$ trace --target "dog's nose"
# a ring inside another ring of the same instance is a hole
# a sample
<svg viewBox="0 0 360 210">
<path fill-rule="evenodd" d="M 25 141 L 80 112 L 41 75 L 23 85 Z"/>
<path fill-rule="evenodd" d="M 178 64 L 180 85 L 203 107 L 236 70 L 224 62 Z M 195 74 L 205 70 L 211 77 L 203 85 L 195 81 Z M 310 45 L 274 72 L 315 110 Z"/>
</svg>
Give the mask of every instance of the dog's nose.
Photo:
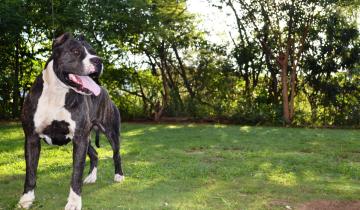
<svg viewBox="0 0 360 210">
<path fill-rule="evenodd" d="M 101 58 L 95 57 L 94 57 L 90 59 L 90 62 L 96 65 L 101 65 L 102 63 L 102 62 Z"/>
</svg>

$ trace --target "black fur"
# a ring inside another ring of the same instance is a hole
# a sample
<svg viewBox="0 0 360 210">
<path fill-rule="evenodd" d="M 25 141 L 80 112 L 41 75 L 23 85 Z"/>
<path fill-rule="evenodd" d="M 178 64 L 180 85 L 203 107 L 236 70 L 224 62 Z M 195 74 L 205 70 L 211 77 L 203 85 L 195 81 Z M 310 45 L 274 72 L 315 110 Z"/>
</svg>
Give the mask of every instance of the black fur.
<svg viewBox="0 0 360 210">
<path fill-rule="evenodd" d="M 55 145 L 60 145 L 58 146 L 65 145 L 71 141 L 71 139 L 70 138 L 66 138 L 66 136 L 69 132 L 69 128 L 68 127 L 69 125 L 70 124 L 64 121 L 60 121 L 54 120 L 52 123 L 43 130 L 43 134 L 47 135 L 48 136 L 52 139 L 52 143 Z"/>
<path fill-rule="evenodd" d="M 43 86 L 43 80 L 41 76 L 38 76 L 35 81 L 29 93 L 24 101 L 24 105 L 22 109 L 21 119 L 24 132 L 25 136 L 25 149 L 26 169 L 26 174 L 24 188 L 24 193 L 28 192 L 35 188 L 36 184 L 36 178 L 38 162 L 41 148 L 40 140 L 39 135 L 34 132 L 34 122 L 33 120 L 37 105 L 38 104 L 38 100 L 42 92 Z"/>
<path fill-rule="evenodd" d="M 120 129 L 120 115 L 118 109 L 112 102 L 106 90 L 102 88 L 99 96 L 91 95 L 83 95 L 76 92 L 70 88 L 65 97 L 65 109 L 69 111 L 71 115 L 71 119 L 76 122 L 76 126 L 73 139 L 73 171 L 71 183 L 71 189 L 80 196 L 82 185 L 82 178 L 85 165 L 86 153 L 90 158 L 90 171 L 99 164 L 96 150 L 91 146 L 89 141 L 91 129 L 94 127 L 102 128 L 96 130 L 96 145 L 99 146 L 98 133 L 100 130 L 106 135 L 113 149 L 113 156 L 116 174 L 123 175 L 119 151 L 120 147 L 120 141 L 119 137 Z M 41 146 L 40 141 L 40 134 L 49 136 L 52 140 L 53 144 L 60 145 L 64 145 L 72 140 L 65 137 L 69 132 L 69 122 L 61 120 L 54 120 L 42 130 L 42 133 L 36 133 L 34 121 L 34 116 L 37 109 L 39 99 L 43 91 L 44 84 L 43 75 L 39 75 L 26 98 L 23 106 L 21 119 L 25 135 L 25 146 L 26 174 L 24 188 L 24 194 L 34 189 L 36 185 L 36 174 L 39 158 Z M 66 33 L 55 40 L 53 44 L 53 52 L 49 60 L 46 65 L 49 65 L 50 61 L 53 60 L 53 68 L 56 75 L 64 84 L 71 86 L 64 73 L 69 73 L 83 75 L 84 67 L 80 65 L 84 55 L 84 51 L 83 47 L 85 47 L 89 53 L 95 54 L 95 52 L 87 42 L 83 38 L 76 40 L 70 34 Z M 92 61 L 98 74 L 92 75 L 94 80 L 99 77 L 102 65 L 101 59 Z M 80 51 L 74 54 L 74 50 Z"/>
<path fill-rule="evenodd" d="M 100 149 L 100 142 L 99 144 L 100 138 L 100 134 L 98 130 L 96 130 L 95 133 L 96 137 L 95 135 L 95 143 L 98 149 L 99 147 Z"/>
</svg>

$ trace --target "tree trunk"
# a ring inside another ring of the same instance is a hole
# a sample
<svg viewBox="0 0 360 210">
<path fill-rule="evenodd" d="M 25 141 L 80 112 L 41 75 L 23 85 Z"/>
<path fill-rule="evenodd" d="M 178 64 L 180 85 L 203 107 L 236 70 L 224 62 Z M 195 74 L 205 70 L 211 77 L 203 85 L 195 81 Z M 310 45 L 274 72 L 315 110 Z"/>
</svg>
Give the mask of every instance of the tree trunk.
<svg viewBox="0 0 360 210">
<path fill-rule="evenodd" d="M 178 51 L 175 45 L 173 43 L 172 48 L 174 51 L 176 57 L 179 64 L 180 70 L 180 75 L 183 80 L 185 86 L 191 98 L 193 99 L 195 98 L 195 94 L 191 87 L 190 83 L 187 77 L 185 69 L 181 59 L 178 53 Z"/>
<path fill-rule="evenodd" d="M 163 88 L 162 95 L 162 101 L 161 105 L 160 102 L 157 102 L 155 106 L 155 112 L 154 119 L 157 123 L 159 121 L 167 104 L 169 95 L 168 84 L 168 79 L 166 76 L 165 68 L 167 68 L 164 65 L 164 61 L 162 60 L 163 56 L 162 54 L 164 50 L 164 45 L 163 42 L 160 48 L 160 54 L 161 64 L 158 64 L 160 70 Z"/>
<path fill-rule="evenodd" d="M 177 100 L 180 106 L 180 109 L 183 110 L 183 103 L 180 94 L 179 88 L 175 82 L 173 78 L 171 73 L 171 69 L 168 65 L 166 60 L 163 61 L 167 76 L 169 85 L 168 85 L 171 91 L 171 96 L 174 96 Z"/>
<path fill-rule="evenodd" d="M 155 122 L 159 122 L 161 118 L 166 105 L 167 105 L 168 97 L 168 91 L 165 73 L 163 69 L 160 69 L 161 71 L 162 80 L 163 88 L 164 91 L 162 91 L 162 103 L 159 102 L 159 101 L 155 104 L 154 111 L 154 120 Z"/>
<path fill-rule="evenodd" d="M 283 106 L 283 116 L 284 122 L 287 126 L 288 125 L 292 123 L 291 111 L 289 106 L 289 95 L 288 91 L 289 87 L 288 80 L 288 66 L 290 54 L 292 51 L 294 45 L 294 41 L 292 40 L 292 36 L 294 24 L 293 23 L 294 9 L 293 5 L 294 3 L 293 1 L 289 12 L 289 16 L 290 18 L 288 24 L 288 31 L 286 43 L 286 52 L 284 53 L 280 53 L 279 57 L 277 59 L 281 69 L 282 90 Z M 295 72 L 293 68 L 291 72 L 290 86 L 292 87 L 293 83 L 291 82 L 294 82 L 292 77 Z M 295 102 L 294 101 L 294 95 L 291 95 L 292 100 L 290 100 L 291 103 Z M 292 110 L 295 104 L 291 104 Z M 292 92 L 296 90 L 292 89 L 291 89 Z"/>
<path fill-rule="evenodd" d="M 292 122 L 294 117 L 295 112 L 294 110 L 295 106 L 295 102 L 296 86 L 296 68 L 294 65 L 292 69 L 291 68 L 290 85 L 291 89 L 290 96 L 289 115 L 290 122 Z"/>
<path fill-rule="evenodd" d="M 135 70 L 135 73 L 136 79 L 139 85 L 140 90 L 141 98 L 143 102 L 143 111 L 145 115 L 146 115 L 150 114 L 148 112 L 148 100 L 144 92 L 143 87 L 141 81 L 137 72 Z"/>
<path fill-rule="evenodd" d="M 277 73 L 276 75 L 275 71 L 271 71 L 270 86 L 270 93 L 272 93 L 272 101 L 273 105 L 277 106 L 278 104 L 279 106 L 279 93 L 278 88 Z"/>
<path fill-rule="evenodd" d="M 13 119 L 18 117 L 19 115 L 19 79 L 20 63 L 19 59 L 20 59 L 19 51 L 20 45 L 20 39 L 19 37 L 16 41 L 15 52 L 15 64 L 13 78 L 13 96 L 12 113 L 12 117 Z"/>
<path fill-rule="evenodd" d="M 312 124 L 315 124 L 318 119 L 317 114 L 318 116 L 318 111 L 316 103 L 316 97 L 312 97 L 312 95 L 310 95 L 309 97 L 308 95 L 308 100 L 310 104 L 311 110 L 311 118 Z"/>
<path fill-rule="evenodd" d="M 278 62 L 281 70 L 281 74 L 282 90 L 283 108 L 283 119 L 286 125 L 291 123 L 289 108 L 288 89 L 288 77 L 287 73 L 288 63 L 288 52 L 284 53 L 281 53 L 278 58 Z"/>
<path fill-rule="evenodd" d="M 306 26 L 305 25 L 305 29 L 302 34 L 299 44 L 300 44 L 300 48 L 299 48 L 295 58 L 292 64 L 291 71 L 291 80 L 290 82 L 291 86 L 290 105 L 290 120 L 292 121 L 294 117 L 295 113 L 295 103 L 296 87 L 297 67 L 301 59 L 301 56 L 304 50 L 304 47 L 306 39 L 308 34 L 308 30 L 312 20 L 312 18 L 310 18 Z"/>
</svg>

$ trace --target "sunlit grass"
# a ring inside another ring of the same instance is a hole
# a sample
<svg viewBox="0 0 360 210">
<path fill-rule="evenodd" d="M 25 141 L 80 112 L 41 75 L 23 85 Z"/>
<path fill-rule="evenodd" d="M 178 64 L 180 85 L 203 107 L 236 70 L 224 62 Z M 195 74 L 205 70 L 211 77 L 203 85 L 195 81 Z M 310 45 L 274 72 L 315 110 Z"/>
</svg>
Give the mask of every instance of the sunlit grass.
<svg viewBox="0 0 360 210">
<path fill-rule="evenodd" d="M 113 171 L 112 152 L 106 139 L 102 137 L 100 142 L 101 148 L 97 149 L 100 158 L 97 183 L 83 186 L 83 209 L 252 209 L 285 209 L 284 204 L 294 207 L 305 201 L 321 199 L 338 200 L 360 200 L 360 130 L 294 129 L 281 128 L 217 125 L 177 124 L 163 125 L 123 124 L 122 129 L 122 153 L 126 182 L 119 184 L 113 182 Z M 36 201 L 32 209 L 63 209 L 67 198 L 72 168 L 72 146 L 53 147 L 43 144 L 38 173 L 38 185 L 36 191 Z M 19 124 L 0 124 L 0 209 L 14 209 L 22 190 L 25 167 L 23 156 L 23 134 Z"/>
</svg>

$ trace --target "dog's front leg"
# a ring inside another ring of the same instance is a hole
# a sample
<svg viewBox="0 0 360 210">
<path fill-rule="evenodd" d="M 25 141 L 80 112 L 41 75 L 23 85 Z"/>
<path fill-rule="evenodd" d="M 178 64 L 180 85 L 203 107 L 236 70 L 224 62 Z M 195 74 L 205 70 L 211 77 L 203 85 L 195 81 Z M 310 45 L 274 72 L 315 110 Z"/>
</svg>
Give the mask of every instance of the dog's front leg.
<svg viewBox="0 0 360 210">
<path fill-rule="evenodd" d="M 76 137 L 74 137 L 73 144 L 73 170 L 71 184 L 70 192 L 69 194 L 68 201 L 65 207 L 65 210 L 81 210 L 82 203 L 81 198 L 82 178 L 85 165 L 86 155 L 89 142 L 88 141 L 88 137 L 80 136 Z"/>
<path fill-rule="evenodd" d="M 25 150 L 26 170 L 26 174 L 23 194 L 20 199 L 18 205 L 18 207 L 28 209 L 32 204 L 35 198 L 34 189 L 36 185 L 36 175 L 38 164 L 41 146 L 39 137 L 36 133 L 32 135 L 26 135 L 25 142 Z"/>
</svg>

